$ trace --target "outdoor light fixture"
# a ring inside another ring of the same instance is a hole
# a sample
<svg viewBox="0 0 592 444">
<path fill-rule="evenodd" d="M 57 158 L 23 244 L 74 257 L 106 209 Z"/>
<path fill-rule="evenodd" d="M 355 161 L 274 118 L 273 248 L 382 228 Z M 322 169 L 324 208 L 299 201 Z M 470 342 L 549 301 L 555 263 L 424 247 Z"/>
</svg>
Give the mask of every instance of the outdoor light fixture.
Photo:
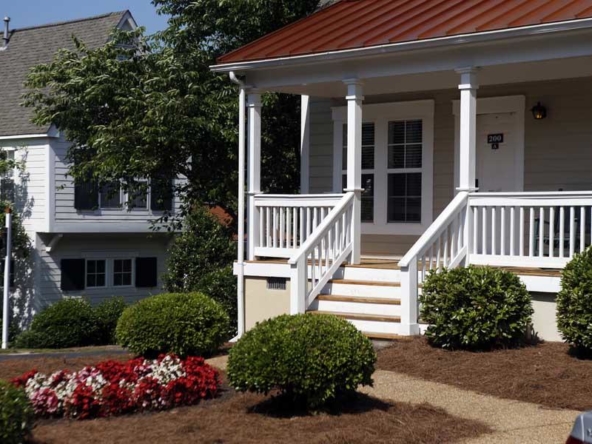
<svg viewBox="0 0 592 444">
<path fill-rule="evenodd" d="M 541 120 L 545 119 L 547 115 L 547 111 L 545 107 L 539 102 L 531 109 L 534 119 L 537 120 Z"/>
</svg>

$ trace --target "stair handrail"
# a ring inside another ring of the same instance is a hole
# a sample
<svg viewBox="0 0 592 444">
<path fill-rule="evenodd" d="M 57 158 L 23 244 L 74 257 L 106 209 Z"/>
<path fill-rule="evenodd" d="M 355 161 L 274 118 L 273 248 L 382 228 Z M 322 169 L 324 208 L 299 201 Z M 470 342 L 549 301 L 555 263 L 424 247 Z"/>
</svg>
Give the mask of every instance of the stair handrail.
<svg viewBox="0 0 592 444">
<path fill-rule="evenodd" d="M 342 264 L 346 261 L 352 250 L 353 208 L 355 193 L 348 192 L 312 233 L 296 253 L 290 258 L 288 262 L 292 269 L 291 276 L 291 314 L 303 313 L 319 294 L 323 287 Z M 309 276 L 309 256 L 311 256 L 311 276 Z M 315 271 L 319 272 L 317 277 Z"/>
</svg>

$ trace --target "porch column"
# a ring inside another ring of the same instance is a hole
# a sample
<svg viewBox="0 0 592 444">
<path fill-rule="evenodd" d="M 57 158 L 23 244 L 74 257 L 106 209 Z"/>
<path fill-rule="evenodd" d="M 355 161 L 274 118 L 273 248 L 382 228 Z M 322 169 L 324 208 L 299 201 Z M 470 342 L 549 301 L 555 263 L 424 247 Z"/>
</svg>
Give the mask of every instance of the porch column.
<svg viewBox="0 0 592 444">
<path fill-rule="evenodd" d="M 362 141 L 362 113 L 363 91 L 362 82 L 357 79 L 343 81 L 347 85 L 348 93 L 346 98 L 348 103 L 347 132 L 347 185 L 346 192 L 353 192 L 355 196 L 353 210 L 352 239 L 352 244 L 351 264 L 359 264 L 361 260 L 361 205 L 362 185 L 361 181 Z"/>
<path fill-rule="evenodd" d="M 310 189 L 309 176 L 310 160 L 309 162 L 310 150 L 310 96 L 302 95 L 301 98 L 301 147 L 300 151 L 301 155 L 300 178 L 300 194 L 308 194 Z"/>
<path fill-rule="evenodd" d="M 459 87 L 461 97 L 460 101 L 459 162 L 459 191 L 474 191 L 477 189 L 476 182 L 476 136 L 477 102 L 477 91 L 478 87 L 477 78 L 477 69 L 472 67 L 460 69 L 456 71 L 461 76 Z"/>
<path fill-rule="evenodd" d="M 247 157 L 248 161 L 248 189 L 247 193 L 248 197 L 248 213 L 247 217 L 248 225 L 248 260 L 255 260 L 255 249 L 259 244 L 259 227 L 260 219 L 255 207 L 255 196 L 261 193 L 261 94 L 256 92 L 250 92 L 248 96 L 248 153 Z"/>
</svg>

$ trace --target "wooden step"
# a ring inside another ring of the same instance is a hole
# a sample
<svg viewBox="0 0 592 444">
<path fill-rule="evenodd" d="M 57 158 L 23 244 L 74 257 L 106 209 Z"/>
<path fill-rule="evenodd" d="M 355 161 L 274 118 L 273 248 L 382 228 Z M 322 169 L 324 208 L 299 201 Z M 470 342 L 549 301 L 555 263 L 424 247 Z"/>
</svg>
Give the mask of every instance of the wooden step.
<svg viewBox="0 0 592 444">
<path fill-rule="evenodd" d="M 400 287 L 400 283 L 394 282 L 369 281 L 359 280 L 335 279 L 327 282 L 331 284 L 352 285 L 361 285 L 372 286 L 393 287 Z"/>
<path fill-rule="evenodd" d="M 364 330 L 363 334 L 370 339 L 382 340 L 386 340 L 409 341 L 414 340 L 415 336 L 402 336 L 395 334 L 385 333 L 365 332 Z"/>
<path fill-rule="evenodd" d="M 365 314 L 345 313 L 341 312 L 319 311 L 308 311 L 308 313 L 315 315 L 319 315 L 324 314 L 331 315 L 351 320 L 369 321 L 384 322 L 390 322 L 399 323 L 401 319 L 400 316 L 375 315 Z"/>
<path fill-rule="evenodd" d="M 321 301 L 339 302 L 358 303 L 376 304 L 391 305 L 401 305 L 401 301 L 399 299 L 383 298 L 372 297 L 356 296 L 352 296 L 330 295 L 322 294 L 316 297 Z"/>
</svg>

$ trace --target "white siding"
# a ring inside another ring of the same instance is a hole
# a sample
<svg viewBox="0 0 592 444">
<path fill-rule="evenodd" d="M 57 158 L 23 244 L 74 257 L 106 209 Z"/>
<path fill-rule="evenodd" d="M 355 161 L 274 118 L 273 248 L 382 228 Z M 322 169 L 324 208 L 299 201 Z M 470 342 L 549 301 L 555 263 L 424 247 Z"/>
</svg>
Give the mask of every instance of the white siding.
<svg viewBox="0 0 592 444">
<path fill-rule="evenodd" d="M 46 234 L 39 234 L 37 254 L 41 258 L 38 283 L 39 289 L 36 299 L 35 308 L 37 310 L 64 297 L 81 296 L 89 299 L 94 304 L 113 296 L 123 296 L 129 303 L 144 297 L 161 292 L 162 284 L 160 277 L 166 272 L 166 248 L 169 239 L 168 235 L 118 234 L 89 235 L 85 234 L 65 234 L 51 253 L 45 252 L 45 246 L 52 240 L 52 235 Z M 156 257 L 158 261 L 158 269 L 159 287 L 152 289 L 138 289 L 134 287 L 109 287 L 97 289 L 89 289 L 78 292 L 68 292 L 63 295 L 60 288 L 61 280 L 60 260 L 65 259 L 87 258 L 106 259 L 124 257 Z"/>
<path fill-rule="evenodd" d="M 525 191 L 592 190 L 592 77 L 566 80 L 515 84 L 483 87 L 478 90 L 478 97 L 492 97 L 518 95 L 526 95 L 525 138 Z M 384 103 L 431 99 L 435 100 L 434 143 L 434 188 L 433 197 L 434 219 L 438 216 L 451 200 L 454 194 L 454 117 L 452 111 L 452 101 L 459 98 L 458 90 L 443 90 L 429 92 L 374 96 L 366 97 L 365 103 Z M 331 106 L 342 106 L 346 103 L 341 99 L 332 101 L 311 98 L 311 141 L 310 170 L 311 192 L 323 193 L 332 190 L 332 158 L 333 142 Z M 411 236 L 390 236 L 364 235 L 362 239 L 362 253 L 372 255 L 403 255 L 418 237 Z M 535 121 L 529 110 L 539 101 L 548 108 L 548 118 L 542 121 Z"/>
</svg>

